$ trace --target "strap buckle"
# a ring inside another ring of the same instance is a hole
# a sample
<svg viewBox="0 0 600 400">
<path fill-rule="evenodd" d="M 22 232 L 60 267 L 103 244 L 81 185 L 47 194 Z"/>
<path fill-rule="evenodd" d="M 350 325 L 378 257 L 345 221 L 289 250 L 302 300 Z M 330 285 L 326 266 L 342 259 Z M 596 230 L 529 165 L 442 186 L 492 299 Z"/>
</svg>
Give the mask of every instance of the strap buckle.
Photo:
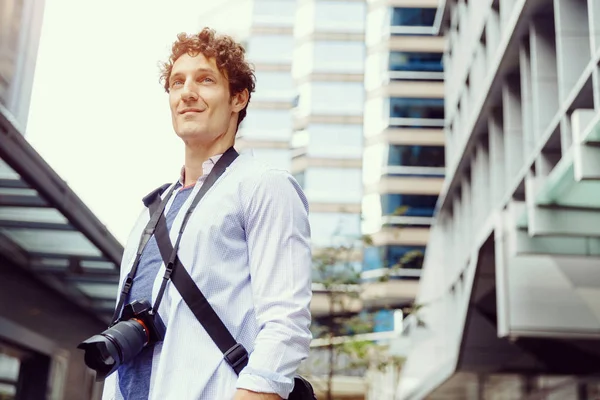
<svg viewBox="0 0 600 400">
<path fill-rule="evenodd" d="M 235 370 L 237 370 L 239 366 L 245 366 L 247 362 L 249 356 L 247 351 L 241 343 L 237 343 L 224 353 L 224 357 L 229 365 Z"/>
<path fill-rule="evenodd" d="M 132 286 L 133 282 L 133 278 L 132 278 L 128 276 L 123 286 L 122 293 L 127 294 L 128 294 Z"/>
</svg>

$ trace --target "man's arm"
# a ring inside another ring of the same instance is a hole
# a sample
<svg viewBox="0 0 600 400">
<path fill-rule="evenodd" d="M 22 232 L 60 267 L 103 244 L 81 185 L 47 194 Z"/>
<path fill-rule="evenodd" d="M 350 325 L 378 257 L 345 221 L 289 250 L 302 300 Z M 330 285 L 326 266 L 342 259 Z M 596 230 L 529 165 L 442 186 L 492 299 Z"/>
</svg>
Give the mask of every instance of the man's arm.
<svg viewBox="0 0 600 400">
<path fill-rule="evenodd" d="M 309 329 L 310 324 L 311 276 L 312 266 L 310 244 L 310 232 L 307 201 L 296 181 L 286 171 L 266 171 L 261 177 L 247 205 L 246 233 L 254 304 L 260 331 L 256 339 L 254 349 L 249 358 L 249 362 L 238 378 L 237 388 L 257 393 L 272 393 L 286 399 L 293 387 L 293 378 L 301 361 L 307 357 L 312 336 Z M 249 395 L 239 389 L 236 396 Z M 241 399 L 255 397 L 235 397 Z M 276 397 L 263 397 L 269 400 Z"/>
</svg>

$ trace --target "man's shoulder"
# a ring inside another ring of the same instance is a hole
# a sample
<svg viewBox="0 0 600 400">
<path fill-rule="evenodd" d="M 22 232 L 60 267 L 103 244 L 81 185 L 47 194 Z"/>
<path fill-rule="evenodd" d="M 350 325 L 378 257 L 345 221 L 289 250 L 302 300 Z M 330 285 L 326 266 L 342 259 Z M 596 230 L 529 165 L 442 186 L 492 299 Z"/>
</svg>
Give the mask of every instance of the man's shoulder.
<svg viewBox="0 0 600 400">
<path fill-rule="evenodd" d="M 273 166 L 251 155 L 246 154 L 240 156 L 240 162 L 236 169 L 241 174 L 239 178 L 240 184 L 240 189 L 247 194 L 254 193 L 260 187 L 266 190 L 281 190 L 287 187 L 292 190 L 301 191 L 300 185 L 296 181 L 292 174 L 287 170 Z"/>
<path fill-rule="evenodd" d="M 291 174 L 287 170 L 275 167 L 269 164 L 264 161 L 249 154 L 243 154 L 239 156 L 239 162 L 237 171 L 245 176 L 250 176 L 259 180 L 267 177 L 276 175 L 291 176 Z"/>
</svg>

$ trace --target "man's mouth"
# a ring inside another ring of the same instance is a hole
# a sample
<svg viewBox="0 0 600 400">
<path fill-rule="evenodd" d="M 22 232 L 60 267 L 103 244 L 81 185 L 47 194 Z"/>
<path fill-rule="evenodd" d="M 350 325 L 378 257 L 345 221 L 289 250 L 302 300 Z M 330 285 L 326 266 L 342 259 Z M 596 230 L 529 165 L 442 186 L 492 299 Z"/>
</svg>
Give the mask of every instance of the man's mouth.
<svg viewBox="0 0 600 400">
<path fill-rule="evenodd" d="M 179 110 L 179 114 L 194 113 L 200 113 L 204 111 L 198 108 L 186 108 L 180 111 Z"/>
</svg>

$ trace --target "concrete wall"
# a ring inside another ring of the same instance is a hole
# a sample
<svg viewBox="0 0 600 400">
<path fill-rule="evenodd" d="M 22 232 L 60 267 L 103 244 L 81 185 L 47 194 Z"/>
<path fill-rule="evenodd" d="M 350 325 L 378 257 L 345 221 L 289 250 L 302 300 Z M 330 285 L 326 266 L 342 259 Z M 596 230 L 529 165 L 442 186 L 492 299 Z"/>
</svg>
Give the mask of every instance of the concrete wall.
<svg viewBox="0 0 600 400">
<path fill-rule="evenodd" d="M 47 288 L 28 273 L 18 268 L 0 260 L 0 316 L 7 319 L 52 341 L 61 349 L 68 358 L 67 376 L 64 385 L 64 400 L 88 400 L 93 399 L 93 391 L 99 392 L 99 387 L 92 388 L 93 382 L 92 376 L 83 361 L 83 352 L 75 348 L 78 343 L 92 335 L 102 331 L 107 327 L 94 318 L 86 315 L 84 311 L 73 305 L 52 290 Z M 9 341 L 17 338 L 1 338 Z"/>
</svg>

